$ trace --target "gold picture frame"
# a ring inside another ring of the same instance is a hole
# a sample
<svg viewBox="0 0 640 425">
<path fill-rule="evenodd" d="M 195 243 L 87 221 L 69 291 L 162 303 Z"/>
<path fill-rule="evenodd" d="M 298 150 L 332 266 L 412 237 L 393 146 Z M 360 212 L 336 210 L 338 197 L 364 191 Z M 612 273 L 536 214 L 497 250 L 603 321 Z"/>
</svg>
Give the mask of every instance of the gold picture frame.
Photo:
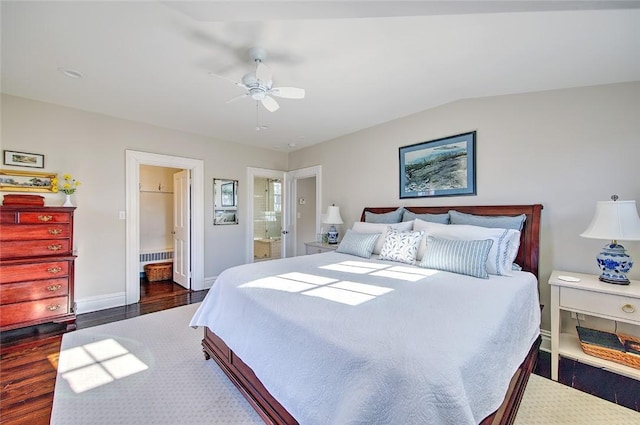
<svg viewBox="0 0 640 425">
<path fill-rule="evenodd" d="M 53 179 L 57 177 L 56 173 L 37 172 L 10 170 L 0 170 L 0 191 L 9 192 L 53 192 Z"/>
</svg>

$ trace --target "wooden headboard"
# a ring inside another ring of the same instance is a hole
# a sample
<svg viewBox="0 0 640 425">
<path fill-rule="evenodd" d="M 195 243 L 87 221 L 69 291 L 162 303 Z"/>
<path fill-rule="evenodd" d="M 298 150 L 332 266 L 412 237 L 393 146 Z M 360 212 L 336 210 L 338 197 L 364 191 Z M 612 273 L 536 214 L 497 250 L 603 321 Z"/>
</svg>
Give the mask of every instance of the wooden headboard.
<svg viewBox="0 0 640 425">
<path fill-rule="evenodd" d="M 531 205 L 512 205 L 490 206 L 448 206 L 426 207 L 404 207 L 405 209 L 417 214 L 429 213 L 432 214 L 439 214 L 446 213 L 450 210 L 455 210 L 464 213 L 487 216 L 512 216 L 525 214 L 526 218 L 521 233 L 520 248 L 515 262 L 521 266 L 524 270 L 532 273 L 538 278 L 539 242 L 541 211 L 543 207 L 540 203 Z M 395 211 L 399 207 L 365 207 L 361 216 L 361 221 L 365 221 L 365 212 L 380 213 Z"/>
</svg>

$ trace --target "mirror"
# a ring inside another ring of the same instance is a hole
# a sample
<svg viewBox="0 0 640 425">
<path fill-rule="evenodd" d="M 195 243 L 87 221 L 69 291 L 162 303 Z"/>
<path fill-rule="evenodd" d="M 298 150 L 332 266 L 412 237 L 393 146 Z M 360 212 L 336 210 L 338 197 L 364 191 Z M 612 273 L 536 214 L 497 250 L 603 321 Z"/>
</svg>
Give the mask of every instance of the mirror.
<svg viewBox="0 0 640 425">
<path fill-rule="evenodd" d="M 214 225 L 219 225 L 238 224 L 238 215 L 237 200 L 238 196 L 237 192 L 238 184 L 238 180 L 218 179 L 214 178 L 213 183 L 214 217 Z"/>
</svg>

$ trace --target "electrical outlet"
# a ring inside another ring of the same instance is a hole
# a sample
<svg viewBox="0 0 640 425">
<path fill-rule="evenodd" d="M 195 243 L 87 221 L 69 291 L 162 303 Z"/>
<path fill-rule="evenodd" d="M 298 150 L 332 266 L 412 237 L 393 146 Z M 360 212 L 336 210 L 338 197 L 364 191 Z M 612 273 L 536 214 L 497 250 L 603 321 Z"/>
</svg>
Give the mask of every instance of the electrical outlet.
<svg viewBox="0 0 640 425">
<path fill-rule="evenodd" d="M 584 314 L 577 314 L 577 319 L 582 321 L 586 320 L 586 318 Z"/>
</svg>

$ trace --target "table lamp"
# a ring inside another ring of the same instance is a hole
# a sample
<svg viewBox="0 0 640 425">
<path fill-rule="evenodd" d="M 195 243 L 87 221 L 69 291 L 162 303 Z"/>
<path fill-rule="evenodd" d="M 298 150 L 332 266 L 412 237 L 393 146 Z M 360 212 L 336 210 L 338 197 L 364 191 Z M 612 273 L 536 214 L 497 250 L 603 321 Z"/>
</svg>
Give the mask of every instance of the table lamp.
<svg viewBox="0 0 640 425">
<path fill-rule="evenodd" d="M 604 282 L 615 284 L 628 285 L 629 281 L 626 275 L 632 267 L 633 263 L 631 258 L 626 252 L 625 248 L 617 243 L 617 240 L 640 241 L 640 218 L 637 211 L 635 201 L 618 201 L 618 195 L 613 195 L 610 201 L 597 201 L 595 216 L 588 227 L 580 236 L 588 238 L 601 239 L 607 239 L 613 241 L 606 245 L 596 259 L 601 272 L 599 279 Z"/>
<path fill-rule="evenodd" d="M 339 207 L 333 205 L 328 207 L 323 222 L 326 224 L 330 224 L 330 227 L 327 233 L 328 244 L 337 244 L 339 234 L 337 229 L 334 225 L 344 224 L 340 214 Z"/>
</svg>

